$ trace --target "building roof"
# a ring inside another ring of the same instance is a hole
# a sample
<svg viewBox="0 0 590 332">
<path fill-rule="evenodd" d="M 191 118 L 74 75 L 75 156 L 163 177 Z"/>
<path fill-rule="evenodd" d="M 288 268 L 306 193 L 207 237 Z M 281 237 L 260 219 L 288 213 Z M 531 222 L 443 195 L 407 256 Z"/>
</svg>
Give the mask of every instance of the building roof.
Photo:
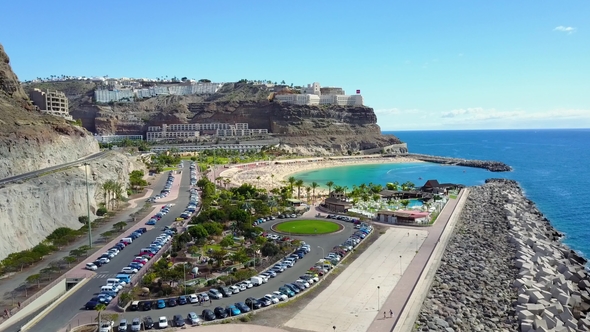
<svg viewBox="0 0 590 332">
<path fill-rule="evenodd" d="M 428 180 L 424 185 L 423 187 L 432 188 L 439 187 L 440 185 L 438 181 L 436 180 Z"/>
<path fill-rule="evenodd" d="M 427 217 L 429 214 L 429 212 L 418 211 L 404 210 L 400 210 L 394 211 L 382 210 L 384 211 L 380 211 L 376 214 L 385 215 L 391 215 L 399 217 L 410 218 L 416 219 L 421 218 Z"/>
<path fill-rule="evenodd" d="M 324 201 L 325 204 L 337 205 L 344 206 L 352 206 L 352 203 L 340 200 L 336 198 L 330 197 L 328 199 L 327 197 Z"/>
<path fill-rule="evenodd" d="M 293 203 L 298 204 L 302 203 L 302 201 L 297 199 L 287 199 L 287 201 Z"/>
</svg>

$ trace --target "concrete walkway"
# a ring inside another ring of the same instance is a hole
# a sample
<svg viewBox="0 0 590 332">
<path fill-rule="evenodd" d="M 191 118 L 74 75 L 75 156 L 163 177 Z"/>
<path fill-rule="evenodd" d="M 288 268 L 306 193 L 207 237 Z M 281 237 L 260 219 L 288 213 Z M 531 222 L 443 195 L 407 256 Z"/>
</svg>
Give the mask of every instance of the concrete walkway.
<svg viewBox="0 0 590 332">
<path fill-rule="evenodd" d="M 373 331 L 369 329 L 376 314 L 384 308 L 387 297 L 396 286 L 402 275 L 408 269 L 416 252 L 428 234 L 427 228 L 416 228 L 412 230 L 390 227 L 349 266 L 340 272 L 336 279 L 284 326 L 304 330 L 322 332 L 333 331 L 334 325 L 337 331 Z"/>
<path fill-rule="evenodd" d="M 438 217 L 436 222 L 432 227 L 428 228 L 429 233 L 418 253 L 413 259 L 394 289 L 388 297 L 379 313 L 375 316 L 373 322 L 367 330 L 373 332 L 391 332 L 397 324 L 404 325 L 404 321 L 400 320 L 400 317 L 409 317 L 413 316 L 406 311 L 406 306 L 414 292 L 418 296 L 429 292 L 429 287 L 425 288 L 415 288 L 424 270 L 428 271 L 427 266 L 435 263 L 430 259 L 434 252 L 444 252 L 446 246 L 443 242 L 440 246 L 439 241 L 449 222 L 454 213 L 460 214 L 462 206 L 458 209 L 457 208 L 459 201 L 464 201 L 463 196 L 467 197 L 466 190 L 462 190 L 457 199 L 449 200 Z M 389 310 L 393 310 L 394 318 L 389 318 Z M 385 310 L 387 318 L 382 315 Z M 414 324 L 410 324 L 410 331 Z"/>
<path fill-rule="evenodd" d="M 9 294 L 15 289 L 24 283 L 26 278 L 33 274 L 37 274 L 43 269 L 48 267 L 51 263 L 60 261 L 69 255 L 70 250 L 77 248 L 88 243 L 88 237 L 81 237 L 80 239 L 45 258 L 43 261 L 32 267 L 0 280 L 0 293 L 3 297 L 3 302 L 11 301 Z M 132 215 L 136 213 L 143 208 L 142 202 L 152 195 L 154 189 L 148 188 L 144 194 L 140 197 L 135 198 L 128 201 L 129 205 L 125 210 L 120 211 L 113 217 L 113 221 L 105 224 L 98 228 L 92 231 L 95 236 L 93 242 L 95 249 L 104 245 L 98 241 L 99 237 L 97 235 L 112 230 L 112 224 L 120 220 L 129 220 L 133 218 Z M 28 298 L 20 297 L 15 298 L 15 303 L 20 300 L 21 304 L 21 308 L 36 298 L 39 294 L 31 296 L 30 293 Z M 152 183 L 151 187 L 153 187 L 159 182 L 161 175 L 150 179 Z M 12 315 L 19 309 L 12 306 L 13 311 Z M 5 319 L 0 317 L 0 324 Z M 1 307 L 2 312 L 7 307 Z"/>
</svg>

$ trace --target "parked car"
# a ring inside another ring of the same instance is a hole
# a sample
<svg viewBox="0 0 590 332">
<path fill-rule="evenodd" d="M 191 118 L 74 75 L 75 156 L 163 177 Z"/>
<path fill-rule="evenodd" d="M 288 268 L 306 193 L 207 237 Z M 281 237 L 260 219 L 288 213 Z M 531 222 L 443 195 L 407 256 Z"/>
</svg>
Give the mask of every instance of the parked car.
<svg viewBox="0 0 590 332">
<path fill-rule="evenodd" d="M 228 316 L 228 312 L 223 308 L 221 307 L 217 307 L 214 309 L 214 313 L 217 318 L 222 319 L 227 317 Z"/>
<path fill-rule="evenodd" d="M 175 314 L 173 318 L 174 326 L 177 327 L 181 327 L 185 326 L 185 321 L 182 315 L 178 314 L 176 316 Z"/>
<path fill-rule="evenodd" d="M 188 303 L 186 296 L 179 296 L 178 301 L 177 301 L 179 305 L 184 305 Z"/>
<path fill-rule="evenodd" d="M 189 312 L 187 316 L 187 319 L 191 325 L 201 325 L 201 321 L 197 314 L 194 312 Z"/>
<path fill-rule="evenodd" d="M 228 312 L 229 316 L 235 316 L 241 314 L 241 312 L 235 305 L 231 304 L 226 307 L 226 311 Z"/>
<path fill-rule="evenodd" d="M 201 316 L 207 321 L 211 321 L 216 319 L 216 314 L 212 311 L 208 309 L 204 309 L 206 310 L 203 310 Z"/>
<path fill-rule="evenodd" d="M 146 301 L 142 303 L 142 307 L 141 305 L 143 311 L 148 311 L 152 309 L 152 302 L 150 301 Z"/>
<path fill-rule="evenodd" d="M 219 299 L 223 298 L 223 294 L 222 294 L 216 289 L 210 289 L 208 293 L 209 296 L 214 299 Z"/>
<path fill-rule="evenodd" d="M 147 329 L 152 329 L 154 327 L 154 323 L 152 318 L 150 316 L 146 316 L 144 319 L 143 324 L 144 322 L 144 328 Z"/>
<path fill-rule="evenodd" d="M 272 294 L 280 300 L 278 301 L 286 301 L 288 298 L 288 296 L 284 294 L 279 291 L 274 291 Z"/>
<path fill-rule="evenodd" d="M 94 271 L 98 269 L 98 267 L 93 263 L 86 263 L 85 269 L 86 268 L 88 270 Z"/>
<path fill-rule="evenodd" d="M 235 302 L 235 306 L 241 313 L 245 313 L 251 311 L 251 310 L 245 303 L 241 302 L 237 302 L 236 304 Z"/>
<path fill-rule="evenodd" d="M 264 297 L 259 298 L 258 300 L 264 308 L 265 307 L 270 306 L 272 304 L 271 300 Z"/>
<path fill-rule="evenodd" d="M 171 299 L 168 299 L 167 303 L 168 307 L 175 307 L 177 304 L 177 300 L 173 298 L 169 298 Z"/>
<path fill-rule="evenodd" d="M 157 307 L 158 309 L 162 309 L 166 307 L 166 302 L 162 299 L 158 300 L 157 301 Z"/>
<path fill-rule="evenodd" d="M 252 297 L 248 297 L 245 301 L 245 303 L 249 308 L 253 309 L 257 309 L 261 308 L 262 304 L 256 299 Z"/>
<path fill-rule="evenodd" d="M 159 319 L 158 323 L 158 327 L 161 329 L 169 327 L 168 326 L 168 322 L 167 317 L 163 316 L 162 315 Z"/>
<path fill-rule="evenodd" d="M 140 331 L 141 329 L 141 322 L 140 318 L 134 318 L 132 321 L 130 328 L 131 328 L 131 331 L 136 332 Z"/>
<path fill-rule="evenodd" d="M 224 296 L 222 297 L 231 297 L 231 296 L 233 292 L 228 288 L 230 287 L 218 287 L 218 291 Z"/>
</svg>

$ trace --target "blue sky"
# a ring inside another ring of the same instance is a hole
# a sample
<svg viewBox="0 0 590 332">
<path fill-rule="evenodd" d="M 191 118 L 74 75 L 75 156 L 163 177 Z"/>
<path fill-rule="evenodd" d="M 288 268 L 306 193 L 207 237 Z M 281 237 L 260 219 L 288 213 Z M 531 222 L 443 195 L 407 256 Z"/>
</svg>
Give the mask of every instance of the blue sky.
<svg viewBox="0 0 590 332">
<path fill-rule="evenodd" d="M 11 58 L 13 68 L 21 80 L 57 75 L 149 77 L 170 76 L 210 79 L 218 83 L 243 79 L 264 79 L 301 85 L 316 81 L 325 86 L 342 86 L 349 94 L 361 89 L 366 105 L 375 108 L 382 130 L 445 129 L 561 128 L 590 128 L 590 1 L 516 1 L 306 1 L 168 1 L 35 1 L 22 0 L 3 3 L 2 23 L 7 29 L 0 29 L 0 41 Z"/>
</svg>

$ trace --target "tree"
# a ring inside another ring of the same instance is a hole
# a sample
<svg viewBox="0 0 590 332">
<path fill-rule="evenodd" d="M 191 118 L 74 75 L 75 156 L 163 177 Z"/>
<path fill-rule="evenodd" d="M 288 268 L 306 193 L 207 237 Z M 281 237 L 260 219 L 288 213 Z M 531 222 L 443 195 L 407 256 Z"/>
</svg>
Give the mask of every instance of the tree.
<svg viewBox="0 0 590 332">
<path fill-rule="evenodd" d="M 100 303 L 96 305 L 95 310 L 98 312 L 97 321 L 100 326 L 100 324 L 102 320 L 102 316 L 101 318 L 102 311 L 103 311 L 108 307 L 104 304 Z"/>
<path fill-rule="evenodd" d="M 292 176 L 288 178 L 289 188 L 291 192 L 293 191 L 295 182 L 297 181 L 294 176 L 293 178 Z"/>
<path fill-rule="evenodd" d="M 315 203 L 315 192 L 316 188 L 320 187 L 318 186 L 320 185 L 316 182 L 312 182 L 310 186 L 311 186 L 312 192 L 312 199 Z"/>
<path fill-rule="evenodd" d="M 64 260 L 67 264 L 69 269 L 71 264 L 77 261 L 77 258 L 76 257 L 68 256 L 64 258 Z"/>
<path fill-rule="evenodd" d="M 123 229 L 127 224 L 127 223 L 123 221 L 119 221 L 121 222 L 118 222 L 114 224 L 113 223 L 113 228 L 114 228 L 119 231 L 123 230 Z"/>
<path fill-rule="evenodd" d="M 334 186 L 334 182 L 333 181 L 329 181 L 326 183 L 326 187 L 327 185 L 329 189 L 329 193 L 327 194 L 330 194 L 333 186 Z"/>
<path fill-rule="evenodd" d="M 306 189 L 306 198 L 309 204 L 310 202 L 310 193 L 311 195 L 312 188 L 308 186 L 309 187 L 304 188 Z"/>
<path fill-rule="evenodd" d="M 243 263 L 249 260 L 249 258 L 244 249 L 243 248 L 239 250 L 232 255 L 232 261 L 236 262 Z"/>
<path fill-rule="evenodd" d="M 271 257 L 277 255 L 280 251 L 279 247 L 273 243 L 269 242 L 268 242 L 264 244 L 261 249 L 261 254 L 267 257 Z"/>
<path fill-rule="evenodd" d="M 209 256 L 214 259 L 217 263 L 218 266 L 221 266 L 222 263 L 224 258 L 227 254 L 227 251 L 223 249 L 219 249 L 221 250 L 213 250 L 210 254 Z"/>
<path fill-rule="evenodd" d="M 33 274 L 26 278 L 26 282 L 30 284 L 35 283 L 37 283 L 37 288 L 40 288 L 40 284 L 41 276 L 40 274 Z"/>
<path fill-rule="evenodd" d="M 408 208 L 407 207 L 410 203 L 410 201 L 406 199 L 402 200 L 401 199 L 400 203 L 404 208 Z"/>
<path fill-rule="evenodd" d="M 209 234 L 205 228 L 202 224 L 197 225 L 189 227 L 188 229 L 188 233 L 194 238 L 200 240 L 205 239 L 209 237 Z"/>
<path fill-rule="evenodd" d="M 302 179 L 298 179 L 297 181 L 296 179 L 295 186 L 297 187 L 298 191 L 298 199 L 300 199 L 300 191 L 301 187 L 305 184 L 304 183 Z"/>
<path fill-rule="evenodd" d="M 220 241 L 219 245 L 223 247 L 230 247 L 234 245 L 234 241 L 232 236 L 230 235 L 229 235 L 225 237 Z"/>
<path fill-rule="evenodd" d="M 78 248 L 77 248 L 70 251 L 69 255 L 76 258 L 76 261 L 78 261 L 80 257 L 84 256 L 86 252 Z"/>
</svg>

